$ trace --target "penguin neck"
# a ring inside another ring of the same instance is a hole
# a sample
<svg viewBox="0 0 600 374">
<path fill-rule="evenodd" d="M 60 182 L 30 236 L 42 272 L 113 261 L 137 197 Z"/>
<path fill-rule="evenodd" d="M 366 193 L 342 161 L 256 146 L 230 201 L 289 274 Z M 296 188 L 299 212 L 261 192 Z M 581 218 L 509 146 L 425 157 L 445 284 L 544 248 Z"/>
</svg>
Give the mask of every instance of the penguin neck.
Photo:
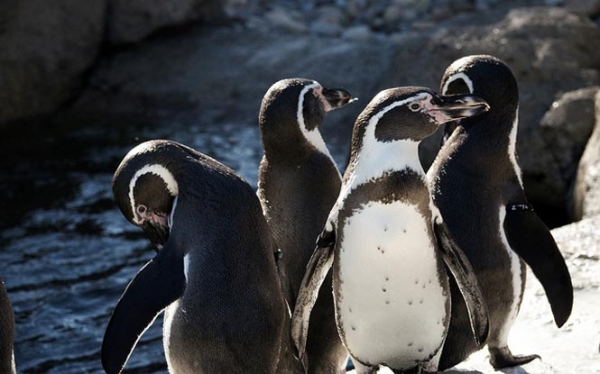
<svg viewBox="0 0 600 374">
<path fill-rule="evenodd" d="M 335 166 L 335 162 L 320 133 L 317 127 L 310 131 L 306 129 L 302 123 L 299 123 L 299 131 L 295 131 L 292 136 L 274 132 L 267 134 L 263 132 L 263 145 L 265 158 L 272 162 L 276 160 L 280 161 L 284 160 L 291 163 L 299 162 L 309 156 L 314 152 L 319 152 L 326 156 Z"/>
<path fill-rule="evenodd" d="M 347 170 L 344 176 L 342 191 L 340 195 L 342 198 L 355 188 L 369 181 L 374 180 L 393 172 L 405 170 L 410 170 L 422 177 L 425 175 L 419 159 L 418 148 L 420 142 L 417 141 L 404 139 L 390 142 L 377 142 L 377 144 L 363 144 L 362 150 L 353 153 L 350 160 Z"/>
<path fill-rule="evenodd" d="M 303 122 L 300 122 L 299 125 L 303 135 L 307 142 L 311 145 L 318 151 L 322 153 L 328 157 L 335 165 L 335 162 L 319 131 L 317 127 L 312 130 L 307 130 Z"/>
</svg>

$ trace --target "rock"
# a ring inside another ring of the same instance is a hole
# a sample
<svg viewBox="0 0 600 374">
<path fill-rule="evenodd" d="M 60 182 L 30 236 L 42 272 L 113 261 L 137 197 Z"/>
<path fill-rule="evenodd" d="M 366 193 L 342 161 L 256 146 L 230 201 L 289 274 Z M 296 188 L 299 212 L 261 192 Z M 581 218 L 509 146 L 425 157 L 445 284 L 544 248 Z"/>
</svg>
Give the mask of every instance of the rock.
<svg viewBox="0 0 600 374">
<path fill-rule="evenodd" d="M 342 33 L 344 25 L 346 21 L 345 16 L 339 9 L 333 6 L 323 6 L 318 9 L 317 20 L 311 24 L 310 28 L 312 32 L 321 35 L 336 37 Z"/>
<path fill-rule="evenodd" d="M 552 103 L 551 107 L 541 120 L 539 132 L 545 144 L 546 152 L 551 155 L 560 173 L 557 183 L 564 183 L 564 190 L 568 192 L 576 174 L 579 161 L 594 127 L 594 99 L 600 87 L 596 86 L 565 93 Z M 568 198 L 569 193 L 561 193 L 560 197 L 564 198 L 563 204 L 565 207 L 572 204 Z"/>
<path fill-rule="evenodd" d="M 275 8 L 266 14 L 265 17 L 275 28 L 285 31 L 295 33 L 302 33 L 306 32 L 307 28 L 305 24 L 301 21 L 294 17 L 289 12 L 282 8 Z"/>
<path fill-rule="evenodd" d="M 84 82 L 84 73 L 95 63 L 102 41 L 106 4 L 104 0 L 95 0 L 83 2 L 75 0 L 12 0 L 0 2 L 0 90 L 0 123 L 21 118 L 45 114 L 51 112 L 72 98 L 74 94 L 80 90 Z"/>
<path fill-rule="evenodd" d="M 391 4 L 386 9 L 384 12 L 384 19 L 387 25 L 391 29 L 397 29 L 400 22 L 412 21 L 423 16 L 430 6 L 431 0 L 393 0 Z"/>
<path fill-rule="evenodd" d="M 457 14 L 461 12 L 472 10 L 474 9 L 475 5 L 473 0 L 457 0 L 451 1 L 437 0 L 432 7 L 432 17 L 435 19 L 445 19 Z"/>
<path fill-rule="evenodd" d="M 573 205 L 572 209 L 573 219 L 577 220 L 594 216 L 600 214 L 600 91 L 595 96 L 595 125 L 594 130 L 587 144 L 580 161 L 574 186 L 573 196 Z"/>
<path fill-rule="evenodd" d="M 342 37 L 346 39 L 351 40 L 358 42 L 365 42 L 369 40 L 373 35 L 369 27 L 364 25 L 361 25 L 348 28 L 343 32 Z"/>
<path fill-rule="evenodd" d="M 600 229 L 600 215 L 596 215 L 589 218 L 552 230 L 552 233 L 559 247 L 569 266 L 574 288 L 577 290 L 585 290 L 596 289 L 600 287 Z"/>
<path fill-rule="evenodd" d="M 343 30 L 341 26 L 339 25 L 322 20 L 318 20 L 311 24 L 310 28 L 313 33 L 319 35 L 323 36 L 336 37 L 341 34 Z"/>
<path fill-rule="evenodd" d="M 178 25 L 198 20 L 211 21 L 223 20 L 225 13 L 223 6 L 218 0 L 156 0 L 152 1 L 146 0 L 108 0 L 108 6 L 107 43 L 115 45 L 137 42 L 143 39 L 157 30 L 164 27 Z"/>
<path fill-rule="evenodd" d="M 597 0 L 563 0 L 563 4 L 566 9 L 574 13 L 577 13 L 592 17 L 600 15 L 600 2 Z"/>
</svg>

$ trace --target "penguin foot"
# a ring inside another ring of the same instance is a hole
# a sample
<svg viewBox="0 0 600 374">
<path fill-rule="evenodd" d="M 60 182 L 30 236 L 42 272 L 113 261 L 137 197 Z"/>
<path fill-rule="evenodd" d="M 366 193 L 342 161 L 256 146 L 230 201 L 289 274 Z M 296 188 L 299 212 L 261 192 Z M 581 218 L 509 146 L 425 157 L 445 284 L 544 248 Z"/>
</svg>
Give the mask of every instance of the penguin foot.
<svg viewBox="0 0 600 374">
<path fill-rule="evenodd" d="M 495 368 L 493 369 L 498 369 L 526 364 L 530 362 L 535 359 L 542 359 L 539 355 L 535 354 L 531 355 L 516 356 L 511 353 L 510 349 L 506 346 L 501 348 L 489 348 L 490 356 L 490 364 Z"/>
</svg>

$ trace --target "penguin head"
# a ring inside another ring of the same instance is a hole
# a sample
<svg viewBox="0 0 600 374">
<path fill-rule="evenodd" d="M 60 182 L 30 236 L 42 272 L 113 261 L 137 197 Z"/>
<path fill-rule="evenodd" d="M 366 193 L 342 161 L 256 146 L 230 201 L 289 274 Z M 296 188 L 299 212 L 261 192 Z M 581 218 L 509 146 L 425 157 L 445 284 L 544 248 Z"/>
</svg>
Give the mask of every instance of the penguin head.
<svg viewBox="0 0 600 374">
<path fill-rule="evenodd" d="M 169 168 L 173 166 L 168 163 L 161 163 L 160 153 L 164 153 L 164 148 L 156 147 L 161 143 L 147 142 L 141 144 L 130 151 L 121 163 L 114 175 L 112 183 L 114 197 L 122 213 L 131 223 L 142 228 L 148 237 L 153 246 L 159 251 L 168 239 L 170 227 L 170 217 L 175 205 L 179 190 L 178 184 L 173 173 Z"/>
<path fill-rule="evenodd" d="M 464 57 L 453 62 L 445 71 L 440 84 L 440 90 L 443 95 L 472 94 L 482 98 L 489 104 L 490 110 L 487 116 L 496 116 L 505 117 L 499 123 L 511 123 L 518 108 L 519 95 L 517 82 L 509 67 L 503 62 L 495 57 L 487 55 L 474 55 Z M 473 121 L 464 120 L 460 122 L 467 125 Z"/>
<path fill-rule="evenodd" d="M 290 144 L 296 144 L 306 138 L 311 143 L 312 133 L 318 133 L 318 126 L 322 123 L 326 113 L 332 110 L 343 107 L 354 100 L 349 92 L 342 89 L 330 89 L 322 87 L 319 83 L 313 80 L 295 78 L 281 80 L 272 85 L 263 98 L 259 115 L 259 122 L 262 137 L 266 147 L 273 143 L 289 147 Z"/>
<path fill-rule="evenodd" d="M 441 96 L 432 90 L 424 87 L 399 87 L 382 91 L 376 95 L 359 116 L 355 124 L 353 138 L 353 149 L 361 149 L 364 141 L 373 141 L 383 143 L 405 140 L 419 142 L 436 131 L 439 126 L 447 122 L 467 117 L 475 116 L 485 112 L 489 109 L 488 104 L 482 99 L 473 95 L 463 95 Z"/>
</svg>

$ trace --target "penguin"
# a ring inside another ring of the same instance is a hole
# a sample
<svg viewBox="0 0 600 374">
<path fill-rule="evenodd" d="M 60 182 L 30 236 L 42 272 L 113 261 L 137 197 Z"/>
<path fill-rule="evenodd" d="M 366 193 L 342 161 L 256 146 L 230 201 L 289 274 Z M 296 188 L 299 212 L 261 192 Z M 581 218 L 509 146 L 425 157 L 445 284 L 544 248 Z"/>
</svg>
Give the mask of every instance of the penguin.
<svg viewBox="0 0 600 374">
<path fill-rule="evenodd" d="M 454 242 L 430 197 L 423 169 L 418 158 L 418 146 L 421 140 L 433 133 L 442 123 L 464 117 L 477 115 L 487 110 L 488 106 L 484 101 L 472 95 L 441 97 L 426 87 L 400 87 L 382 91 L 370 102 L 356 120 L 353 131 L 349 164 L 345 172 L 340 194 L 329 216 L 306 270 L 292 319 L 292 336 L 300 358 L 305 354 L 306 335 L 311 309 L 328 269 L 332 267 L 336 318 L 339 334 L 353 361 L 358 374 L 375 373 L 382 364 L 397 373 L 436 371 L 449 320 L 450 304 L 446 264 L 461 287 L 471 317 L 473 333 L 483 342 L 487 335 L 487 311 L 475 277 L 467 260 Z"/>
<path fill-rule="evenodd" d="M 507 344 L 509 333 L 521 305 L 526 279 L 526 262 L 545 289 L 557 326 L 562 326 L 570 316 L 573 302 L 573 290 L 567 266 L 548 228 L 537 216 L 525 195 L 521 173 L 517 160 L 516 147 L 519 102 L 517 81 L 507 65 L 495 57 L 484 55 L 463 57 L 451 64 L 445 72 L 441 81 L 441 91 L 443 95 L 472 94 L 487 100 L 490 110 L 480 116 L 461 119 L 446 129 L 446 139 L 427 175 L 433 199 L 455 240 L 468 257 L 478 278 L 490 315 L 490 333 L 487 341 L 491 365 L 496 369 L 525 364 L 539 355 L 513 355 Z M 464 314 L 466 305 L 458 298 L 453 304 L 451 323 L 445 347 L 440 360 L 440 371 L 456 365 L 480 348 L 467 329 L 468 321 Z M 452 297 L 457 296 L 458 290 L 452 285 Z"/>
<path fill-rule="evenodd" d="M 157 251 L 157 255 L 143 267 L 128 285 L 113 311 L 104 336 L 101 353 L 102 365 L 107 373 L 121 373 L 139 338 L 161 311 L 165 310 L 163 338 L 166 359 L 170 373 L 293 373 L 293 354 L 284 358 L 284 352 L 291 352 L 289 333 L 290 312 L 283 296 L 275 262 L 276 248 L 261 210 L 259 201 L 250 185 L 232 170 L 213 159 L 182 144 L 165 140 L 143 142 L 127 154 L 114 174 L 112 185 L 115 200 L 122 213 L 131 223 L 142 228 Z"/>
<path fill-rule="evenodd" d="M 0 277 L 0 373 L 15 374 L 16 372 L 14 353 L 14 334 L 15 326 L 14 313 L 3 281 Z"/>
<path fill-rule="evenodd" d="M 342 107 L 352 101 L 352 96 L 345 90 L 324 88 L 316 81 L 305 79 L 284 79 L 273 84 L 263 98 L 259 114 L 259 124 L 264 151 L 258 173 L 258 195 L 266 218 L 282 256 L 280 263 L 284 279 L 291 300 L 295 301 L 307 264 L 314 249 L 315 240 L 319 235 L 338 196 L 341 184 L 341 175 L 318 129 L 328 111 Z M 307 356 L 308 374 L 329 374 L 345 372 L 348 355 L 337 333 L 331 289 L 331 276 L 328 276 L 313 311 L 307 345 Z"/>
</svg>

